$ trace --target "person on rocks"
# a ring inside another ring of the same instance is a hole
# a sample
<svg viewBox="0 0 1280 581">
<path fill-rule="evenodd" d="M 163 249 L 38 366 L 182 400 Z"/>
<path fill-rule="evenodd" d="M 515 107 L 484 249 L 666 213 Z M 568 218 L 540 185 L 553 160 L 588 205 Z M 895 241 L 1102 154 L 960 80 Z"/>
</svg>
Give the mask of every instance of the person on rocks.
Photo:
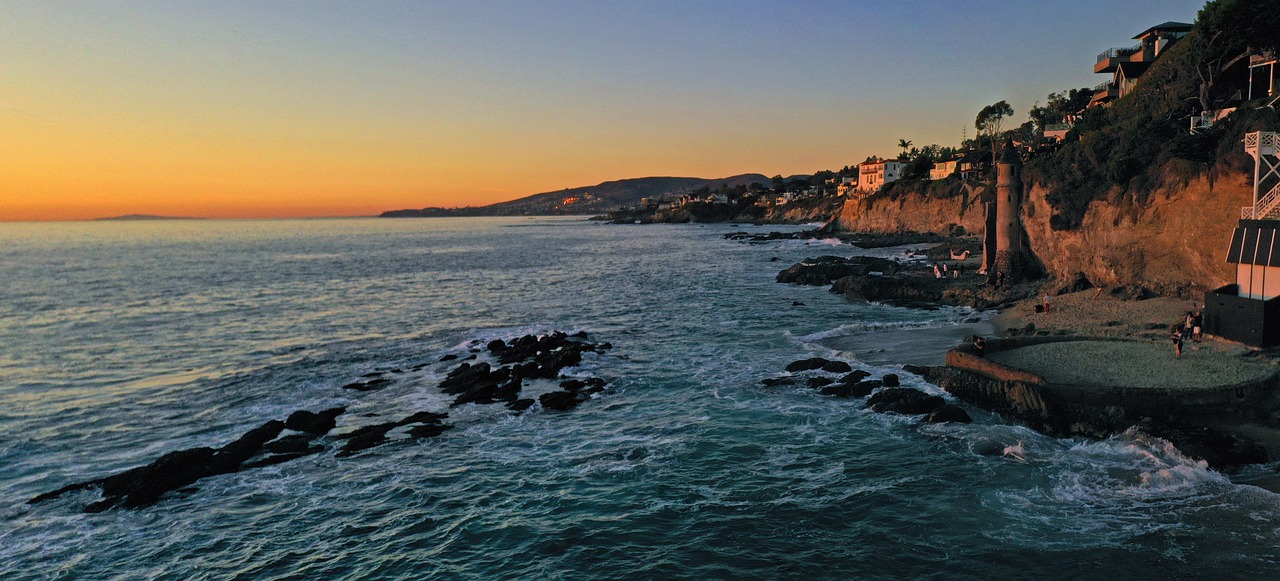
<svg viewBox="0 0 1280 581">
<path fill-rule="evenodd" d="M 941 271 L 938 264 L 934 262 L 933 269 L 936 280 L 937 279 L 943 278 L 942 277 Z"/>
<path fill-rule="evenodd" d="M 985 341 L 983 337 L 974 335 L 973 344 L 975 348 L 976 355 L 981 358 L 985 357 Z"/>
<path fill-rule="evenodd" d="M 1176 359 L 1180 359 L 1182 355 L 1183 341 L 1183 335 L 1180 328 L 1178 326 L 1174 326 L 1172 332 L 1172 337 L 1171 337 L 1174 348 L 1175 356 Z"/>
</svg>

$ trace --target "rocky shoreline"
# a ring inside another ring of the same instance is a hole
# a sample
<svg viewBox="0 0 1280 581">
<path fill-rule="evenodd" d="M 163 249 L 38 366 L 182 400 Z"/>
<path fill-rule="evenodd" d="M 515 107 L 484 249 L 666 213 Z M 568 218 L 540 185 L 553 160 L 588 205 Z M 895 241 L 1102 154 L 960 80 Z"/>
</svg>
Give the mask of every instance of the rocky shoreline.
<svg viewBox="0 0 1280 581">
<path fill-rule="evenodd" d="M 933 309 L 947 304 L 1002 311 L 989 324 L 988 345 L 997 350 L 1051 342 L 1055 344 L 1043 365 L 1069 365 L 1073 355 L 1121 366 L 1147 380 L 1159 382 L 1163 373 L 1176 373 L 1193 384 L 1177 389 L 1116 385 L 1109 382 L 1137 382 L 1103 374 L 1067 385 L 1051 383 L 1036 375 L 998 366 L 960 365 L 955 353 L 973 355 L 968 339 L 952 344 L 944 363 L 929 365 L 906 364 L 904 370 L 918 375 L 969 405 L 995 412 L 1052 436 L 1105 438 L 1134 429 L 1169 441 L 1185 453 L 1224 470 L 1280 459 L 1280 371 L 1277 354 L 1233 347 L 1217 341 L 1189 346 L 1188 363 L 1211 374 L 1199 380 L 1176 368 L 1167 341 L 1168 328 L 1179 320 L 1190 303 L 1174 298 L 1159 298 L 1143 287 L 1096 288 L 1081 276 L 1069 281 L 1029 281 L 998 288 L 976 275 L 978 259 L 971 255 L 962 260 L 951 260 L 951 250 L 974 243 L 970 240 L 950 238 L 920 255 L 891 260 L 861 256 L 821 256 L 807 259 L 778 272 L 778 283 L 831 286 L 831 291 L 852 300 L 875 301 L 904 307 Z M 1096 347 L 1103 350 L 1092 356 L 1079 352 L 1100 341 L 1125 341 L 1143 349 Z M 963 275 L 936 278 L 931 264 L 948 262 L 948 275 L 959 264 L 973 267 Z M 1240 380 L 1241 366 L 1249 366 L 1256 379 Z M 1043 312 L 1044 295 L 1052 297 L 1050 312 Z M 857 389 L 850 394 L 869 395 Z"/>
</svg>

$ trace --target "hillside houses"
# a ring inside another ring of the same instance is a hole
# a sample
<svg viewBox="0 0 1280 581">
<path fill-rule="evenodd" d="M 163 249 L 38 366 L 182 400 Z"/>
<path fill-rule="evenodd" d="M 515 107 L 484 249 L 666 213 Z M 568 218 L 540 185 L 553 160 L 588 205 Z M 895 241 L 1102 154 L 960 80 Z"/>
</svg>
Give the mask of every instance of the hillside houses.
<svg viewBox="0 0 1280 581">
<path fill-rule="evenodd" d="M 1170 21 L 1151 27 L 1134 37 L 1140 43 L 1131 47 L 1111 48 L 1098 55 L 1094 70 L 1096 74 L 1112 74 L 1112 79 L 1095 87 L 1095 94 L 1089 106 L 1104 106 L 1130 92 L 1142 75 L 1167 49 L 1190 32 L 1192 28 L 1192 24 Z"/>
</svg>

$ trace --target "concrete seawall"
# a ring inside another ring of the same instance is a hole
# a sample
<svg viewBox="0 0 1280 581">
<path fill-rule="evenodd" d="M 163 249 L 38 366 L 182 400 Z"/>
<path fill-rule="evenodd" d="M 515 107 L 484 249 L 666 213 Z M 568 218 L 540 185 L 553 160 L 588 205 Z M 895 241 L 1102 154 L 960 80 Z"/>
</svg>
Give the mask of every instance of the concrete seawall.
<svg viewBox="0 0 1280 581">
<path fill-rule="evenodd" d="M 1053 383 L 1030 371 L 1015 368 L 978 356 L 972 344 L 963 344 L 947 352 L 945 367 L 908 367 L 961 400 L 1018 419 L 1033 428 L 1055 436 L 1106 437 L 1137 426 L 1150 434 L 1168 439 L 1185 452 L 1217 466 L 1228 466 L 1280 459 L 1280 426 L 1273 418 L 1280 409 L 1280 369 L 1265 372 L 1248 381 L 1194 388 L 1180 387 L 1164 388 Z M 1023 337 L 1004 339 L 991 339 L 986 342 L 987 357 L 1005 351 L 1036 345 L 1089 341 L 1125 341 L 1121 339 L 1077 337 Z"/>
</svg>

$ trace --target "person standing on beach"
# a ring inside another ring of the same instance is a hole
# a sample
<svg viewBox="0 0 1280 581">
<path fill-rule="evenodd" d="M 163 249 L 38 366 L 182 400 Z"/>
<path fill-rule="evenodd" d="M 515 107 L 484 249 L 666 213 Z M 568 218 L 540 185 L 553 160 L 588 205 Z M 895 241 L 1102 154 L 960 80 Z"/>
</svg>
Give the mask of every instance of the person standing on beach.
<svg viewBox="0 0 1280 581">
<path fill-rule="evenodd" d="M 1194 310 L 1193 318 L 1192 339 L 1196 342 L 1201 342 L 1202 338 L 1202 332 L 1203 316 L 1200 310 L 1198 308 Z"/>
<path fill-rule="evenodd" d="M 1050 295 L 1046 294 L 1043 297 L 1043 310 L 1044 314 L 1048 314 L 1050 312 L 1051 300 Z"/>
<path fill-rule="evenodd" d="M 1183 340 L 1183 336 L 1179 327 L 1175 326 L 1172 332 L 1172 340 L 1176 359 L 1180 359 L 1182 354 Z"/>
<path fill-rule="evenodd" d="M 973 344 L 975 348 L 976 354 L 979 358 L 983 358 L 985 355 L 985 340 L 980 336 L 975 335 L 973 340 Z"/>
</svg>

